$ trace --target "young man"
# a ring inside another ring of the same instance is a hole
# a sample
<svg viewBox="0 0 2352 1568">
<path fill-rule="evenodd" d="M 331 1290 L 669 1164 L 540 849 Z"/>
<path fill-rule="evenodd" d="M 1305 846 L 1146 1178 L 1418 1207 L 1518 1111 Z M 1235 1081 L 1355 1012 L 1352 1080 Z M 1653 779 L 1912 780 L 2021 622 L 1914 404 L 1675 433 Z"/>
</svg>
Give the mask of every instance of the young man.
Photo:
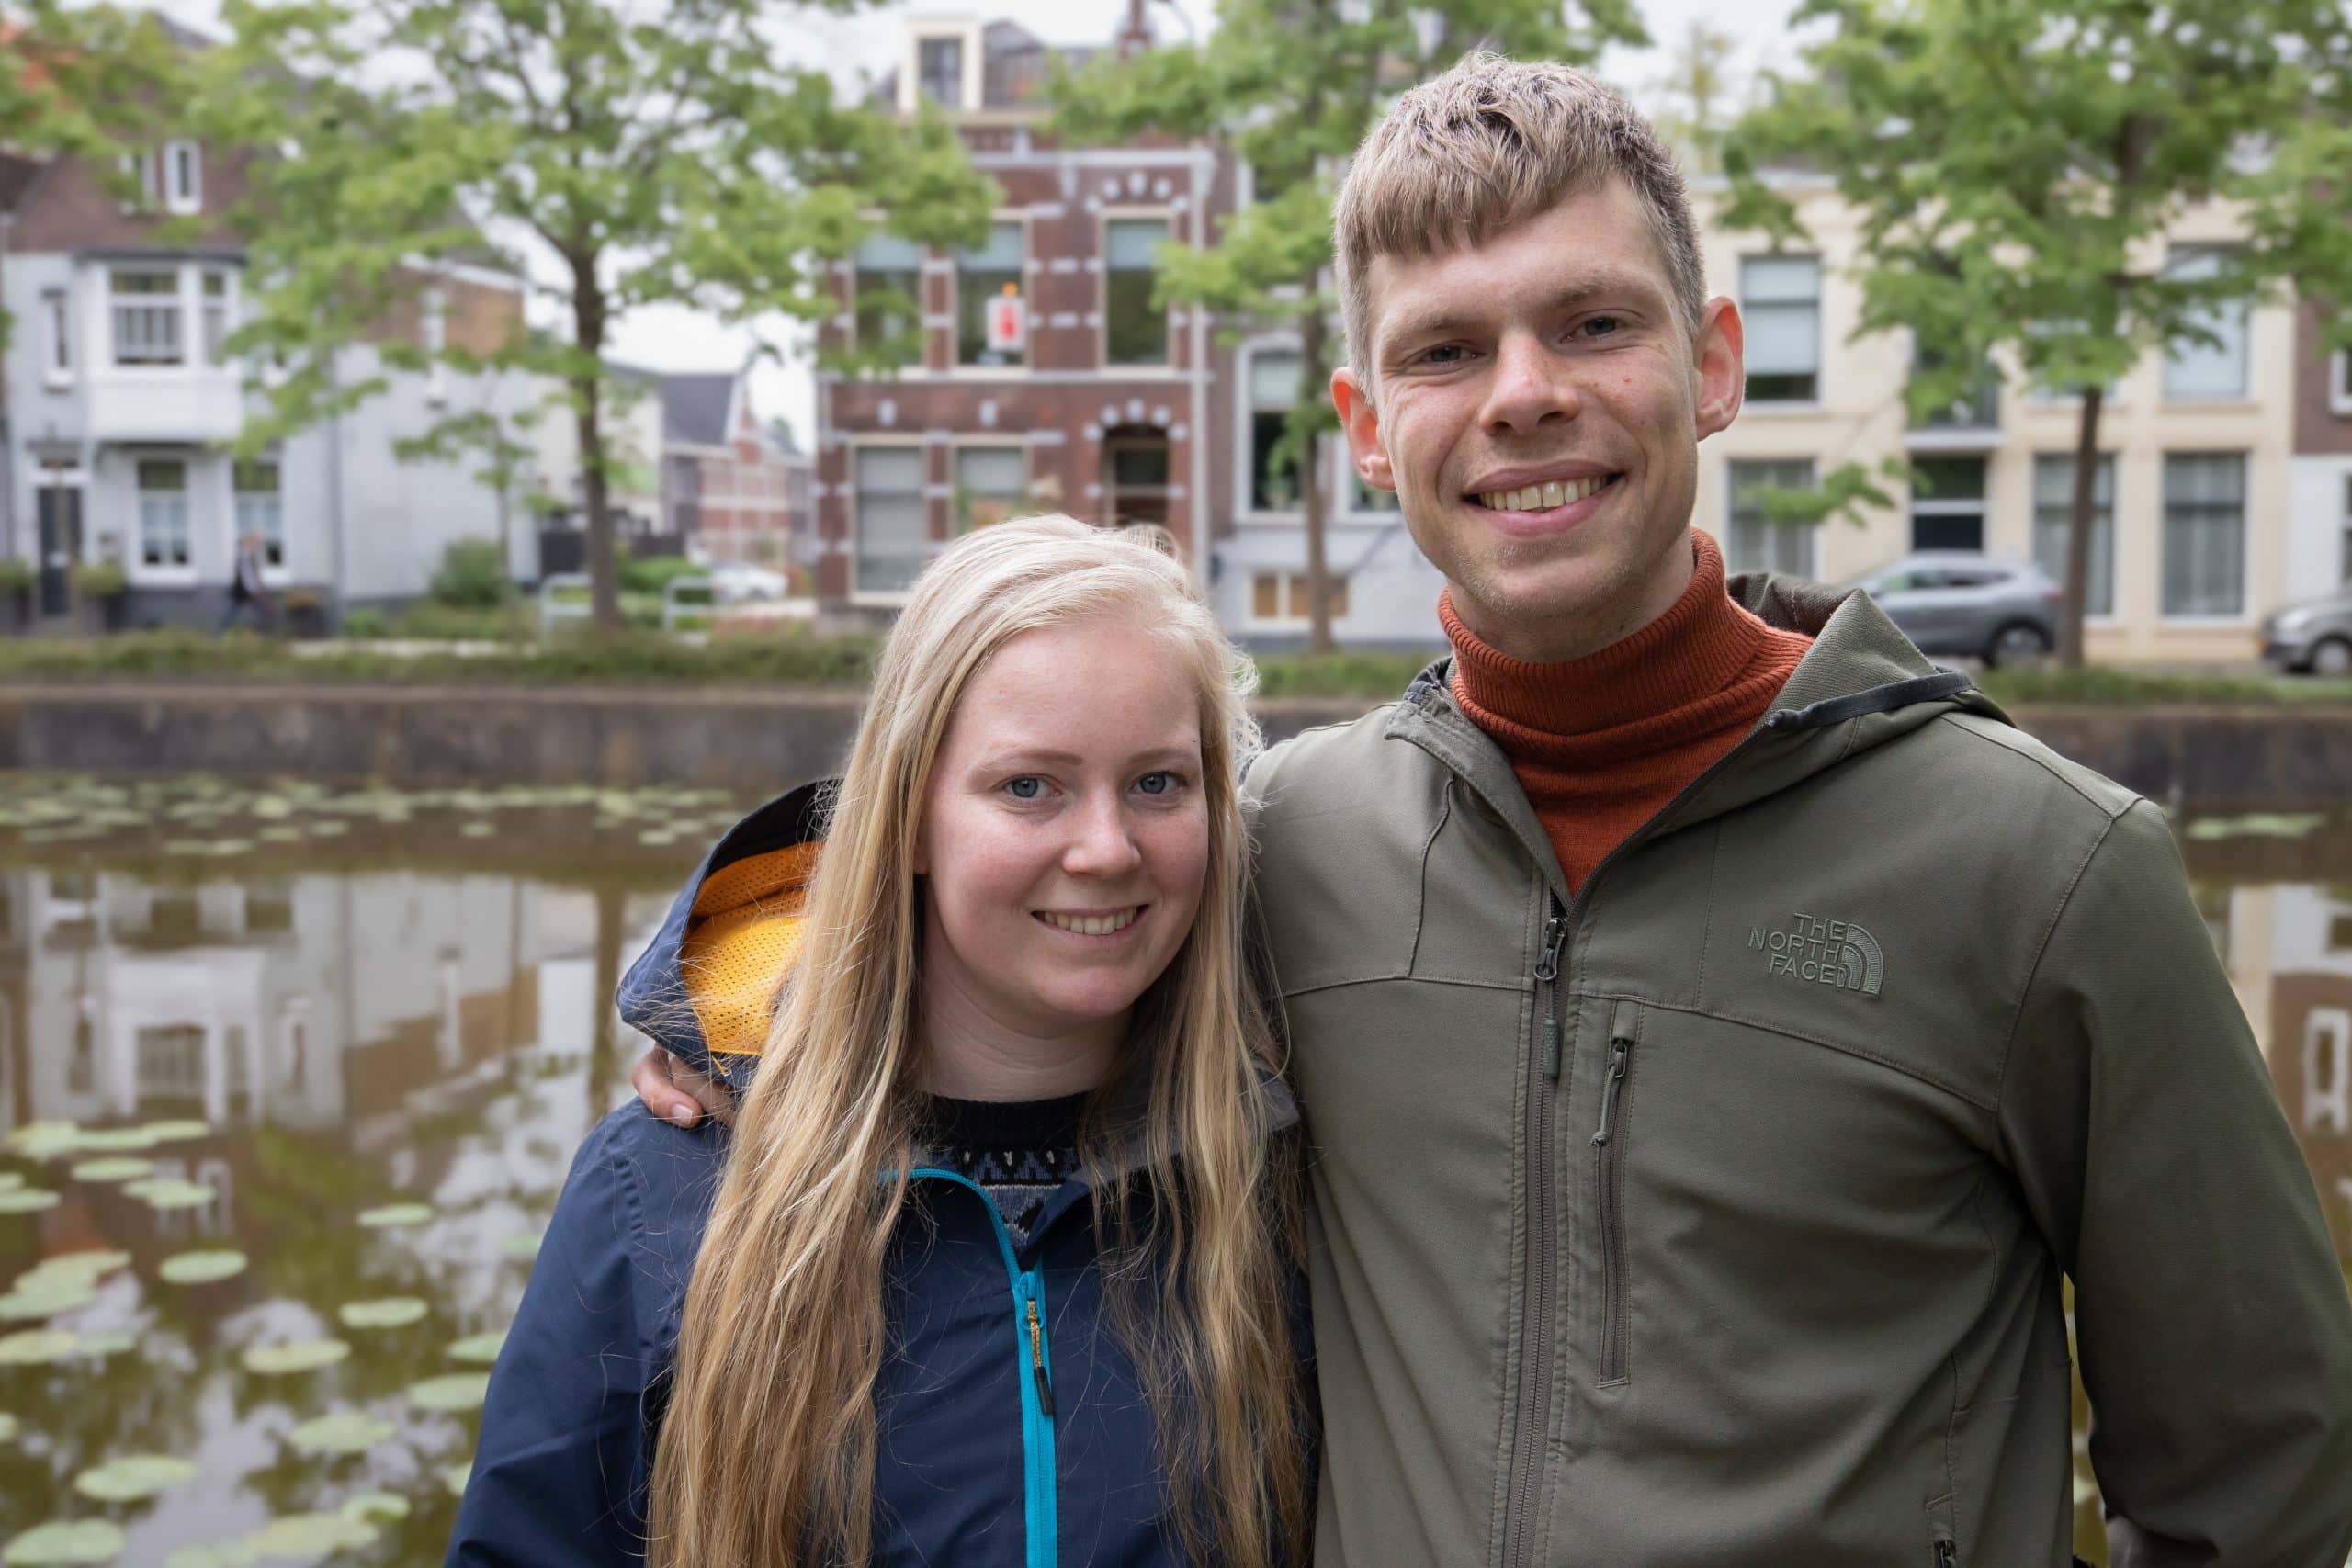
<svg viewBox="0 0 2352 1568">
<path fill-rule="evenodd" d="M 2156 808 L 2021 736 L 1961 677 L 1936 671 L 1866 600 L 1779 580 L 1724 583 L 1720 551 L 1690 526 L 1698 442 L 1729 424 L 1741 402 L 1741 324 L 1729 300 L 1706 300 L 1687 196 L 1654 131 L 1614 95 L 1571 69 L 1477 57 L 1408 94 L 1355 159 L 1336 217 L 1350 359 L 1332 389 L 1360 472 L 1399 495 L 1412 536 L 1449 581 L 1441 614 L 1455 649 L 1389 708 L 1276 748 L 1256 767 L 1265 919 L 1316 1156 L 1313 1291 L 1327 1450 L 1316 1559 L 1328 1566 L 2065 1564 L 2073 1512 L 2065 1280 L 2093 1415 L 2091 1443 L 2116 1563 L 2340 1568 L 2352 1543 L 2352 1314 L 2311 1186 Z M 650 1060 L 638 1081 L 655 1109 L 693 1113 Z"/>
</svg>

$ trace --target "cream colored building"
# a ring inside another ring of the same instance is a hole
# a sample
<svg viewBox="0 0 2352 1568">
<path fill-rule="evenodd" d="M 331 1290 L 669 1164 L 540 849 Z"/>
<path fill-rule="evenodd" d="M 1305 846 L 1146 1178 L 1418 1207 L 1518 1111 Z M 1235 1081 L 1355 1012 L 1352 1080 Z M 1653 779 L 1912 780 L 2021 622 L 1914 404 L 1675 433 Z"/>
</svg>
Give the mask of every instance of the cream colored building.
<svg viewBox="0 0 2352 1568">
<path fill-rule="evenodd" d="M 1760 234 L 1725 232 L 1712 220 L 1715 191 L 1698 189 L 1709 290 L 1738 300 L 1747 331 L 1748 402 L 1733 427 L 1702 445 L 1695 521 L 1724 542 L 1736 568 L 1768 566 L 1838 581 L 1920 547 L 1983 548 L 1999 555 L 2058 561 L 2076 429 L 2076 402 L 2037 398 L 2009 365 L 1997 394 L 1982 406 L 1916 429 L 1903 403 L 1913 349 L 1905 334 L 1881 333 L 1854 340 L 1860 288 L 1846 276 L 1859 244 L 1857 221 L 1826 186 L 1790 186 L 1817 252 L 1775 257 Z M 2106 404 L 2099 442 L 2110 466 L 2111 543 L 2094 564 L 2087 652 L 2096 661 L 2196 663 L 2253 660 L 2261 615 L 2310 591 L 2290 578 L 2287 514 L 2297 346 L 2293 307 L 2278 304 L 2216 322 L 2222 347 L 2143 356 Z M 1900 454 L 1934 471 L 1932 497 L 1885 485 L 1899 504 L 1856 524 L 1769 525 L 1753 504 L 1734 508 L 1759 484 L 1797 484 L 1852 459 L 1872 468 Z M 2199 252 L 2235 238 L 2225 211 L 2192 212 L 2145 265 L 2195 265 Z"/>
</svg>

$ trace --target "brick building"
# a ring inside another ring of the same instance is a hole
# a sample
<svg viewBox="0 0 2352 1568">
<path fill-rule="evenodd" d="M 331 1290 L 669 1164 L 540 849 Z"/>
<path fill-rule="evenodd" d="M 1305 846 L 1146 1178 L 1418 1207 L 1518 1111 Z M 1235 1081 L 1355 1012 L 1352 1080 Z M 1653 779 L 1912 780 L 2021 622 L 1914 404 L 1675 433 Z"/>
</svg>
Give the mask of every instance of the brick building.
<svg viewBox="0 0 2352 1568">
<path fill-rule="evenodd" d="M 1228 444 L 1212 438 L 1233 420 L 1233 352 L 1217 346 L 1204 313 L 1151 309 L 1156 252 L 1166 242 L 1199 243 L 1237 197 L 1233 165 L 1210 149 L 1151 139 L 1111 148 L 1064 148 L 1044 134 L 1038 95 L 1055 54 L 1076 66 L 1095 49 L 1050 49 L 1012 23 L 930 18 L 910 22 L 901 65 L 880 88 L 902 113 L 931 98 L 955 119 L 973 160 L 1003 191 L 987 243 L 955 254 L 933 254 L 888 234 L 873 236 L 833 276 L 842 310 L 820 329 L 828 344 L 853 344 L 860 333 L 903 331 L 884 310 L 890 299 L 919 301 L 922 358 L 888 377 L 820 375 L 816 487 L 819 536 L 809 553 L 822 599 L 882 609 L 899 603 L 919 567 L 958 532 L 1011 514 L 1057 510 L 1103 524 L 1155 523 L 1168 527 L 1198 573 L 1209 574 L 1214 540 L 1230 523 L 1208 500 L 1234 485 Z M 1144 48 L 1132 18 L 1112 48 Z"/>
<path fill-rule="evenodd" d="M 664 530 L 683 538 L 687 553 L 708 563 L 744 562 L 781 568 L 794 558 L 795 522 L 805 525 L 809 484 L 808 459 L 777 432 L 762 425 L 752 406 L 748 376 L 740 372 L 669 374 L 662 378 L 663 490 L 668 514 Z"/>
<path fill-rule="evenodd" d="M 2290 466 L 2289 575 L 2296 598 L 2307 598 L 2336 586 L 2352 586 L 2352 354 L 2324 348 L 2321 308 L 2314 302 L 2304 302 L 2296 318 L 2299 344 L 2294 379 L 2293 445 Z"/>
</svg>

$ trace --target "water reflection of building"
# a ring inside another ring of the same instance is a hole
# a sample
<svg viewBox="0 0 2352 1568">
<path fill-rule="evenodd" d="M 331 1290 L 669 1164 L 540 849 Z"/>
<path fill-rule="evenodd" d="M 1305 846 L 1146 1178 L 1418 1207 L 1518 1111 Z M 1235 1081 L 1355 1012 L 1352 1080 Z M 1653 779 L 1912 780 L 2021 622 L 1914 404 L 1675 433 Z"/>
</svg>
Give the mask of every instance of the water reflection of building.
<svg viewBox="0 0 2352 1568">
<path fill-rule="evenodd" d="M 2352 886 L 2309 884 L 2238 886 L 2230 892 L 2225 959 L 2264 1047 L 2283 1107 L 2314 1176 L 2340 1256 L 2352 1258 Z"/>
<path fill-rule="evenodd" d="M 18 1091 L 8 1119 L 97 1122 L 193 1116 L 220 1126 L 264 1122 L 319 1132 L 397 1105 L 405 1094 L 537 1037 L 537 889 L 514 879 L 401 874 L 217 878 L 177 885 L 100 871 L 31 870 L 1 878 L 16 930 L 13 1019 L 23 1027 L 9 1073 Z"/>
</svg>

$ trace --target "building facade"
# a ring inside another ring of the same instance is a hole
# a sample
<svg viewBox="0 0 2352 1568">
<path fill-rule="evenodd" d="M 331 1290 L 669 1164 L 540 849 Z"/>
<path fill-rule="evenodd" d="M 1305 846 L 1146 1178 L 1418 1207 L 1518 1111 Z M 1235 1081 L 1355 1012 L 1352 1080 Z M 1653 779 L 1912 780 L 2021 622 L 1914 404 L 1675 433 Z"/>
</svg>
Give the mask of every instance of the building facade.
<svg viewBox="0 0 2352 1568">
<path fill-rule="evenodd" d="M 1151 138 L 1115 147 L 1059 147 L 1044 133 L 1037 94 L 1056 56 L 1076 66 L 1094 49 L 1049 49 L 1016 25 L 967 18 L 910 22 L 902 65 L 881 89 L 905 113 L 927 97 L 956 123 L 972 160 L 1002 192 L 985 243 L 943 254 L 881 233 L 834 270 L 840 311 L 820 328 L 824 345 L 851 348 L 876 334 L 916 339 L 920 356 L 890 376 L 819 374 L 813 561 L 819 595 L 834 604 L 883 611 L 901 603 L 918 569 L 958 533 L 1010 515 L 1060 511 L 1100 524 L 1162 525 L 1203 578 L 1216 578 L 1237 466 L 1227 433 L 1239 416 L 1232 351 L 1217 344 L 1205 314 L 1152 306 L 1158 252 L 1167 243 L 1201 243 L 1238 197 L 1234 167 L 1211 150 Z M 1117 46 L 1142 47 L 1131 26 Z"/>
<path fill-rule="evenodd" d="M 749 374 L 739 372 L 670 374 L 661 380 L 667 532 L 679 537 L 686 553 L 709 564 L 743 562 L 783 570 L 797 558 L 795 523 L 806 528 L 809 462 L 797 448 L 761 423 L 752 404 Z"/>
<path fill-rule="evenodd" d="M 669 524 L 662 494 L 663 407 L 661 372 L 608 362 L 599 424 L 607 453 L 607 501 L 618 539 L 634 540 L 663 531 Z M 548 572 L 579 570 L 584 558 L 584 485 L 577 423 L 562 384 L 551 378 L 541 382 L 538 401 L 541 412 L 533 433 L 542 538 L 540 546 L 542 570 Z"/>
<path fill-rule="evenodd" d="M 2326 347 L 2321 307 L 2307 301 L 2297 314 L 2298 344 L 2294 388 L 2293 454 L 2290 463 L 2289 554 L 2291 599 L 2307 599 L 2352 585 L 2352 353 Z"/>
<path fill-rule="evenodd" d="M 16 324 L 0 371 L 6 460 L 0 468 L 0 552 L 34 569 L 30 611 L 36 625 L 74 617 L 76 565 L 117 562 L 130 584 L 113 619 L 124 626 L 216 623 L 224 614 L 239 536 L 261 536 L 267 580 L 281 591 L 307 590 L 325 613 L 359 604 L 391 604 L 423 594 L 449 541 L 499 536 L 497 501 L 464 463 L 399 461 L 394 446 L 452 413 L 480 407 L 518 412 L 526 396 L 518 382 L 387 368 L 372 341 L 340 350 L 335 373 L 346 384 L 388 373 L 389 389 L 355 412 L 306 431 L 255 459 L 233 459 L 222 446 L 240 433 L 252 400 L 247 367 L 222 347 L 240 321 L 246 257 L 224 219 L 243 195 L 251 153 L 172 138 L 133 161 L 137 192 L 127 201 L 112 181 L 74 158 L 15 164 L 0 224 L 0 299 Z M 437 263 L 414 274 L 413 293 L 380 327 L 379 338 L 490 352 L 521 326 L 520 280 L 487 268 Z M 530 540 L 518 536 L 511 566 L 529 576 Z"/>
</svg>

